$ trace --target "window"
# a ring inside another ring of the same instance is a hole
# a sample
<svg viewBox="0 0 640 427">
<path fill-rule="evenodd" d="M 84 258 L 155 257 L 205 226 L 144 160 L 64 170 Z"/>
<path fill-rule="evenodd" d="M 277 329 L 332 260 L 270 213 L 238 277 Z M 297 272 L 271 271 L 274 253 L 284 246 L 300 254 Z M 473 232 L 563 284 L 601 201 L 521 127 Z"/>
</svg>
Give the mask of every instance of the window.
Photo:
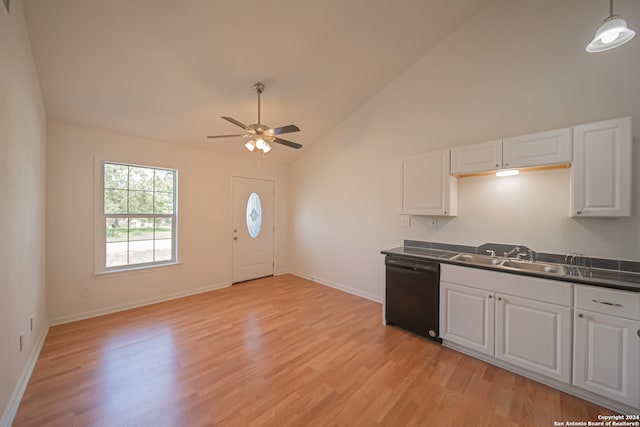
<svg viewBox="0 0 640 427">
<path fill-rule="evenodd" d="M 105 245 L 104 271 L 119 270 L 138 267 L 173 263 L 177 261 L 177 244 L 176 240 L 177 218 L 177 199 L 176 194 L 177 170 L 117 163 L 104 162 L 102 170 L 103 206 L 104 241 Z"/>
<path fill-rule="evenodd" d="M 254 239 L 259 235 L 261 229 L 262 221 L 262 215 L 261 202 L 260 198 L 257 193 L 252 193 L 249 197 L 247 202 L 246 213 L 246 219 L 247 229 L 250 236 Z"/>
</svg>

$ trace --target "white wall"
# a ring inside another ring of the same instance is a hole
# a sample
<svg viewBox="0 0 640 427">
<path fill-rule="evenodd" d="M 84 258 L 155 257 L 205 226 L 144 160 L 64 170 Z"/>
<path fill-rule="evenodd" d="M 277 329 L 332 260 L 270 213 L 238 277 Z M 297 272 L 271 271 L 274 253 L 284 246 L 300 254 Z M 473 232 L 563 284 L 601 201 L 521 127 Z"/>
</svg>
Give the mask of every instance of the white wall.
<svg viewBox="0 0 640 427">
<path fill-rule="evenodd" d="M 538 251 L 563 253 L 577 251 L 600 257 L 640 260 L 639 178 L 640 94 L 640 40 L 604 54 L 587 54 L 584 49 L 608 10 L 601 0 L 495 0 L 359 109 L 291 166 L 291 270 L 380 301 L 385 277 L 381 249 L 400 246 L 405 238 L 474 245 L 490 242 L 525 244 Z M 569 219 L 569 170 L 530 173 L 501 180 L 494 177 L 467 178 L 459 181 L 459 217 L 439 220 L 435 229 L 426 218 L 413 217 L 411 227 L 399 226 L 398 203 L 402 157 L 443 148 L 629 115 L 634 119 L 634 194 L 633 217 L 624 219 Z M 640 1 L 616 1 L 616 11 L 636 26 L 640 25 Z"/>
<path fill-rule="evenodd" d="M 28 369 L 29 359 L 46 330 L 45 277 L 45 130 L 46 124 L 41 95 L 33 61 L 21 1 L 13 0 L 11 4 L 11 15 L 6 14 L 4 7 L 0 4 L 0 426 L 9 419 L 15 403 L 17 386 L 22 374 Z M 25 347 L 19 352 L 19 333 L 25 331 Z M 35 327 L 32 333 L 29 328 L 31 314 L 35 316 Z"/>
<path fill-rule="evenodd" d="M 266 158 L 259 166 L 257 156 L 233 157 L 182 145 L 149 140 L 108 131 L 57 122 L 49 120 L 47 139 L 47 286 L 49 318 L 55 323 L 177 295 L 231 284 L 231 199 L 232 175 L 274 180 L 276 187 L 276 272 L 286 271 L 287 220 L 288 168 Z M 180 265 L 131 273 L 116 273 L 95 277 L 94 272 L 94 213 L 97 189 L 94 179 L 96 161 L 116 161 L 178 169 L 179 255 Z M 82 288 L 88 288 L 88 296 L 81 296 Z"/>
</svg>

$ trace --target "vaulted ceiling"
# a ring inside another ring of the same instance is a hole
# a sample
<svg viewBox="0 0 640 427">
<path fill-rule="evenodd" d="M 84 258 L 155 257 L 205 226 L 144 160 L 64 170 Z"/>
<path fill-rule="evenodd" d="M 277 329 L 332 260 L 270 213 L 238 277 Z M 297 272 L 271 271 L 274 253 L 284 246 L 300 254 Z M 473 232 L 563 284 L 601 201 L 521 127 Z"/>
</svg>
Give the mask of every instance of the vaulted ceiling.
<svg viewBox="0 0 640 427">
<path fill-rule="evenodd" d="M 308 149 L 355 110 L 483 7 L 490 0 L 226 0 L 54 0 L 24 0 L 27 23 L 48 118 L 160 140 L 192 145 L 230 154 L 248 155 L 240 138 L 209 140 L 205 135 L 237 133 L 239 129 L 219 116 L 230 116 L 248 124 L 257 122 L 257 99 L 251 85 L 259 81 L 267 85 L 262 97 L 262 122 L 273 127 L 296 123 L 303 131 L 286 135 L 287 139 L 302 143 L 304 147 L 298 151 L 277 144 L 269 155 L 278 161 L 289 162 Z"/>
</svg>

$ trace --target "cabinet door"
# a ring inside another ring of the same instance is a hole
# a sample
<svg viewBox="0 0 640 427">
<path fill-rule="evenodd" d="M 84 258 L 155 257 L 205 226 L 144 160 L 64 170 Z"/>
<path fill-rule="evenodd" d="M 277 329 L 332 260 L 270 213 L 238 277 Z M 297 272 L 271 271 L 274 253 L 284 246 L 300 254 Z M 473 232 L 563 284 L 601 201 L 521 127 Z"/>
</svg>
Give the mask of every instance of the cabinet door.
<svg viewBox="0 0 640 427">
<path fill-rule="evenodd" d="M 574 127 L 574 146 L 573 163 L 571 169 L 571 207 L 570 216 L 612 217 L 631 216 L 631 168 L 632 164 L 631 149 L 631 117 L 625 118 L 587 124 Z"/>
<path fill-rule="evenodd" d="M 491 356 L 494 354 L 494 301 L 492 293 L 485 291 L 447 283 L 441 281 L 440 294 L 440 337 L 445 340 Z"/>
<path fill-rule="evenodd" d="M 455 175 L 495 170 L 502 167 L 502 140 L 498 140 L 488 142 L 457 147 L 451 149 L 451 174 Z"/>
<path fill-rule="evenodd" d="M 496 294 L 496 358 L 557 380 L 570 383 L 571 379 L 571 308 L 509 296 Z"/>
<path fill-rule="evenodd" d="M 503 167 L 508 168 L 539 166 L 555 164 L 570 163 L 572 159 L 572 128 L 566 128 L 550 131 L 542 132 L 504 139 L 502 144 L 503 154 Z"/>
<path fill-rule="evenodd" d="M 402 214 L 417 215 L 452 216 L 457 215 L 457 178 L 450 176 L 450 149 L 417 156 L 407 159 L 403 163 L 402 202 L 400 210 Z"/>
<path fill-rule="evenodd" d="M 574 322 L 574 367 L 573 384 L 579 387 L 595 393 L 629 405 L 635 408 L 640 408 L 640 322 L 617 317 L 580 310 L 576 310 Z"/>
</svg>

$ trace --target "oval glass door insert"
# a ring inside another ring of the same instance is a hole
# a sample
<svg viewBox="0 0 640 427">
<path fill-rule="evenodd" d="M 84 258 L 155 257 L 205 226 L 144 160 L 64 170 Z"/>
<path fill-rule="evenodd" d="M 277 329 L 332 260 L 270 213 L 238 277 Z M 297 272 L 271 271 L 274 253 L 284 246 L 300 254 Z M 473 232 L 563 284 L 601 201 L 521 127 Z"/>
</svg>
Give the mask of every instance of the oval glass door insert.
<svg viewBox="0 0 640 427">
<path fill-rule="evenodd" d="M 259 235 L 261 229 L 262 221 L 262 215 L 261 202 L 260 198 L 257 193 L 253 192 L 249 197 L 247 203 L 246 213 L 246 217 L 247 229 L 250 236 L 254 239 Z"/>
</svg>

